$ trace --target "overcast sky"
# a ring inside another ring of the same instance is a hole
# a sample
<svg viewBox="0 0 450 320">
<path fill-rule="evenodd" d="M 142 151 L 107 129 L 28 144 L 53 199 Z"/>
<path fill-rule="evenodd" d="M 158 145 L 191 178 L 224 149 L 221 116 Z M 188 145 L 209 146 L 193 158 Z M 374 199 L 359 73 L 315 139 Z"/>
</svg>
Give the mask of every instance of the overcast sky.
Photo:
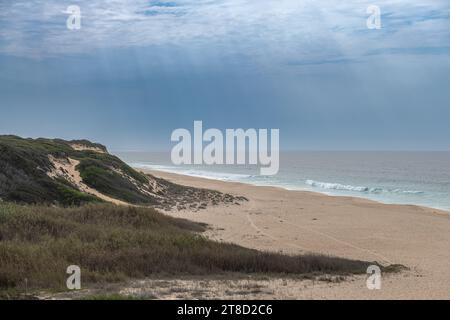
<svg viewBox="0 0 450 320">
<path fill-rule="evenodd" d="M 28 137 L 88 138 L 105 144 L 112 150 L 153 150 L 170 148 L 170 132 L 179 127 L 191 128 L 194 120 L 203 120 L 205 127 L 228 128 L 279 128 L 282 149 L 353 150 L 357 149 L 394 150 L 450 150 L 450 4 L 448 0 L 390 0 L 356 1 L 327 0 L 315 1 L 289 0 L 181 0 L 177 1 L 109 0 L 1 0 L 0 5 L 0 134 L 15 134 Z M 81 10 L 81 30 L 69 30 L 66 25 L 68 5 L 78 5 Z M 381 29 L 367 29 L 368 5 L 378 5 L 381 10 Z"/>
</svg>

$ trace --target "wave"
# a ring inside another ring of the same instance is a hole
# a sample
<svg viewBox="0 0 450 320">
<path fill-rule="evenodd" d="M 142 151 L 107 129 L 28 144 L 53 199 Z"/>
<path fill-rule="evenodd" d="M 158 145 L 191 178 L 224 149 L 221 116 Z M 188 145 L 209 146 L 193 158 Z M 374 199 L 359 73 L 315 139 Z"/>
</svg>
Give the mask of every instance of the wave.
<svg viewBox="0 0 450 320">
<path fill-rule="evenodd" d="M 218 172 L 188 168 L 184 167 L 164 165 L 157 165 L 145 163 L 130 163 L 131 167 L 138 168 L 147 169 L 172 173 L 215 180 L 244 182 L 256 185 L 268 185 L 281 187 L 290 190 L 299 190 L 299 186 L 292 185 L 275 180 L 272 177 L 234 173 Z M 415 195 L 421 194 L 425 193 L 422 191 L 395 189 L 387 189 L 379 187 L 358 186 L 329 182 L 322 182 L 309 179 L 305 181 L 307 185 L 316 188 L 331 190 L 345 191 L 369 194 L 384 194 L 389 193 L 394 194 Z"/>
<path fill-rule="evenodd" d="M 135 168 L 147 169 L 166 172 L 180 174 L 195 177 L 205 178 L 208 179 L 224 181 L 239 181 L 253 177 L 250 175 L 240 174 L 220 172 L 213 172 L 204 170 L 188 169 L 185 168 L 172 166 L 154 165 L 138 163 L 132 163 L 131 166 Z"/>
<path fill-rule="evenodd" d="M 412 194 L 422 194 L 425 192 L 423 191 L 408 190 L 392 189 L 394 190 L 389 190 L 389 192 L 395 193 Z"/>
<path fill-rule="evenodd" d="M 394 189 L 386 189 L 378 187 L 357 186 L 340 184 L 340 183 L 323 182 L 311 180 L 306 180 L 306 184 L 313 187 L 331 190 L 337 190 L 357 192 L 368 193 L 377 193 L 375 194 L 383 193 L 387 193 L 410 194 L 421 194 L 425 192 L 421 191 L 408 190 Z"/>
</svg>

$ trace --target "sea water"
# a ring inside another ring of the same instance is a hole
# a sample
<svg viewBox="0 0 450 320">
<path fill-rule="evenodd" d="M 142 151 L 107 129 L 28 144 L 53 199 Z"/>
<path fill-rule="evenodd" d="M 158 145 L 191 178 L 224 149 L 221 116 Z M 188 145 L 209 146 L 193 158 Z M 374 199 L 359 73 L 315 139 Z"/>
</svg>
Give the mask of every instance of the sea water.
<svg viewBox="0 0 450 320">
<path fill-rule="evenodd" d="M 197 166 L 191 165 L 175 166 L 170 162 L 170 153 L 127 152 L 116 152 L 116 154 L 130 165 L 137 168 L 144 168 L 225 181 L 233 181 L 257 185 L 277 186 L 290 190 L 303 190 L 319 192 L 331 195 L 353 196 L 365 198 L 385 203 L 421 205 L 450 211 L 450 152 L 281 152 L 280 157 L 280 170 L 276 176 L 260 176 L 258 167 L 230 165 Z"/>
</svg>

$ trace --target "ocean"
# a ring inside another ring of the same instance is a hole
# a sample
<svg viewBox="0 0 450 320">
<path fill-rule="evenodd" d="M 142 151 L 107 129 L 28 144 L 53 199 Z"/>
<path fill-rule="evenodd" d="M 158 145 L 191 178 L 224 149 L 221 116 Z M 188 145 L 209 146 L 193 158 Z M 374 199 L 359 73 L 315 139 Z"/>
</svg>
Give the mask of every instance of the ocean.
<svg viewBox="0 0 450 320">
<path fill-rule="evenodd" d="M 450 211 L 450 152 L 281 152 L 280 157 L 280 169 L 278 174 L 274 176 L 259 176 L 259 167 L 253 166 L 220 165 L 208 166 L 176 166 L 171 163 L 169 153 L 139 152 L 116 152 L 115 154 L 131 166 L 138 168 L 144 168 L 225 181 L 233 181 L 264 186 L 275 186 L 284 188 L 288 190 L 304 190 L 318 192 L 331 195 L 360 197 L 391 204 L 411 204 L 446 210 Z"/>
</svg>

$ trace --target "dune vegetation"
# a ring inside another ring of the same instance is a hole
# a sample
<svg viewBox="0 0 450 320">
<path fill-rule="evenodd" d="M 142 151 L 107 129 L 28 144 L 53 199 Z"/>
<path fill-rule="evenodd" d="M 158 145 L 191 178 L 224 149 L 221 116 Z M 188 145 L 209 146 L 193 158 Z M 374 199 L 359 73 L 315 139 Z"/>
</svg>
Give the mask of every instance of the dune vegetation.
<svg viewBox="0 0 450 320">
<path fill-rule="evenodd" d="M 230 274 L 234 273 L 295 276 L 330 274 L 355 274 L 364 273 L 369 263 L 319 255 L 290 256 L 276 253 L 270 253 L 244 248 L 240 246 L 212 241 L 201 235 L 207 226 L 186 220 L 168 217 L 150 208 L 129 207 L 106 204 L 92 204 L 79 207 L 66 208 L 43 206 L 26 206 L 2 203 L 0 209 L 0 291 L 4 297 L 43 290 L 65 290 L 66 270 L 69 265 L 77 265 L 81 267 L 83 285 L 110 282 L 118 282 L 133 278 L 168 276 Z"/>
</svg>

